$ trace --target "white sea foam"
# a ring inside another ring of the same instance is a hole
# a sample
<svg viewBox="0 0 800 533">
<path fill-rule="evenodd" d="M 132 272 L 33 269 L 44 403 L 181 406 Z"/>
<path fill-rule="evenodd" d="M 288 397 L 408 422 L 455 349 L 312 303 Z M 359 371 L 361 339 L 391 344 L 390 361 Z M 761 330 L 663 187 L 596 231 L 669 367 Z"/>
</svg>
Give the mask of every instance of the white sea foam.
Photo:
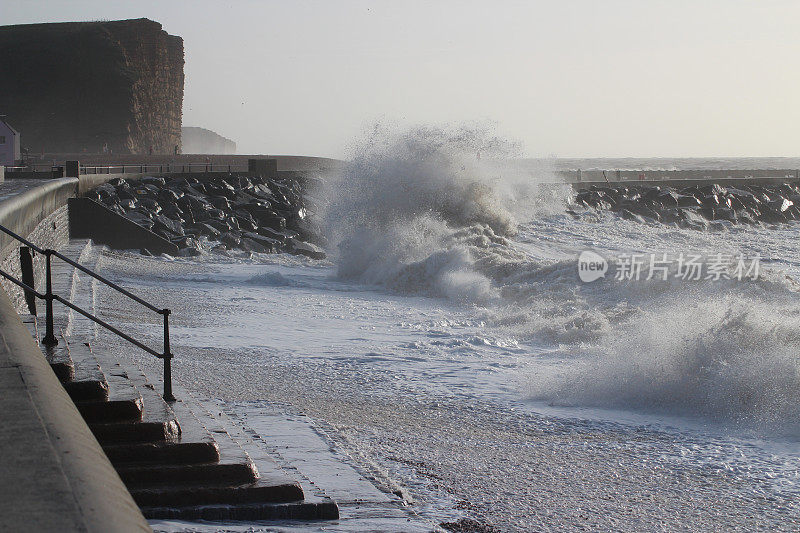
<svg viewBox="0 0 800 533">
<path fill-rule="evenodd" d="M 480 200 L 487 214 L 467 219 L 431 203 L 417 210 L 408 199 L 392 198 L 389 185 L 372 185 L 367 172 L 333 183 L 326 225 L 333 235 L 336 266 L 281 254 L 246 257 L 207 256 L 175 261 L 110 253 L 104 260 L 104 273 L 149 300 L 168 302 L 176 311 L 172 340 L 183 382 L 203 394 L 232 401 L 265 401 L 306 414 L 351 438 L 403 481 L 439 521 L 436 494 L 471 502 L 471 508 L 502 530 L 573 529 L 791 529 L 798 514 L 798 350 L 797 276 L 800 271 L 800 246 L 794 226 L 761 227 L 729 226 L 706 232 L 622 220 L 611 213 L 566 214 L 562 191 L 516 185 L 513 173 L 495 181 L 475 177 L 498 202 Z M 582 284 L 577 275 L 577 254 L 590 249 L 610 259 L 629 252 L 739 253 L 762 256 L 762 278 L 757 281 L 603 280 Z M 105 317 L 123 321 L 124 330 L 158 345 L 161 330 L 145 312 L 101 288 Z M 111 335 L 104 340 L 117 343 L 117 354 L 160 375 L 159 360 L 145 358 Z M 390 162 L 402 151 L 385 145 L 376 167 L 414 167 L 413 161 Z M 495 223 L 498 209 L 515 226 L 507 232 Z M 366 199 L 382 199 L 385 206 L 374 210 Z M 508 486 L 531 497 L 509 497 Z M 475 155 L 464 148 L 461 157 L 475 161 Z"/>
<path fill-rule="evenodd" d="M 791 278 L 770 267 L 758 282 L 714 281 L 691 283 L 679 279 L 579 282 L 575 258 L 582 249 L 593 248 L 610 255 L 641 251 L 666 252 L 735 252 L 765 255 L 761 239 L 770 229 L 721 228 L 715 233 L 628 222 L 611 215 L 589 213 L 577 219 L 564 215 L 569 190 L 541 187 L 535 177 L 547 177 L 548 168 L 513 170 L 504 158 L 514 154 L 514 146 L 481 129 L 419 128 L 402 134 L 379 129 L 359 147 L 351 164 L 328 183 L 323 223 L 331 241 L 339 278 L 381 286 L 401 294 L 441 297 L 475 307 L 475 314 L 488 326 L 525 342 L 572 346 L 575 353 L 591 355 L 545 380 L 531 378 L 531 398 L 562 405 L 582 405 L 674 413 L 753 425 L 766 430 L 786 430 L 800 415 L 800 366 L 796 354 L 800 353 L 795 285 Z"/>
</svg>

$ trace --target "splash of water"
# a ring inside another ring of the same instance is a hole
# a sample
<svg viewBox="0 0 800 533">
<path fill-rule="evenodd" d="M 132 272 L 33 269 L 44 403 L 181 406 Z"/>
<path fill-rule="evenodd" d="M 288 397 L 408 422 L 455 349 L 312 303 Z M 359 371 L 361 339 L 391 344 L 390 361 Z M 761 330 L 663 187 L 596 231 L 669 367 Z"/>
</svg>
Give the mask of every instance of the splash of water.
<svg viewBox="0 0 800 533">
<path fill-rule="evenodd" d="M 331 243 L 339 277 L 379 286 L 402 293 L 441 297 L 472 305 L 481 321 L 524 342 L 562 346 L 578 361 L 558 375 L 532 380 L 530 397 L 556 404 L 607 407 L 696 416 L 774 431 L 796 426 L 800 416 L 800 318 L 795 310 L 797 289 L 775 272 L 754 283 L 644 280 L 585 284 L 578 281 L 575 258 L 580 248 L 615 241 L 620 252 L 681 248 L 690 251 L 738 249 L 728 236 L 651 226 L 589 213 L 582 221 L 564 214 L 568 190 L 542 187 L 535 178 L 548 176 L 515 171 L 508 163 L 515 147 L 481 129 L 420 128 L 399 134 L 379 128 L 359 147 L 350 165 L 328 183 L 323 223 Z"/>
<path fill-rule="evenodd" d="M 432 295 L 485 304 L 499 298 L 498 285 L 481 269 L 481 263 L 492 262 L 501 257 L 523 258 L 508 248 L 506 238 L 515 235 L 518 217 L 536 203 L 528 200 L 536 194 L 536 184 L 529 173 L 522 173 L 507 164 L 519 151 L 519 146 L 492 134 L 490 128 L 480 126 L 452 128 L 422 127 L 398 133 L 378 126 L 358 148 L 350 164 L 327 184 L 328 205 L 323 218 L 329 239 L 337 245 L 336 261 L 340 277 L 384 286 L 403 293 Z"/>
<path fill-rule="evenodd" d="M 749 291 L 713 291 L 707 285 L 690 296 L 683 290 L 669 297 L 658 299 L 658 305 L 648 307 L 620 325 L 600 343 L 593 356 L 577 365 L 571 366 L 555 379 L 533 379 L 531 397 L 558 405 L 575 405 L 626 409 L 702 418 L 731 426 L 754 428 L 766 434 L 800 435 L 800 315 L 793 294 L 777 292 L 771 283 L 752 286 Z"/>
</svg>

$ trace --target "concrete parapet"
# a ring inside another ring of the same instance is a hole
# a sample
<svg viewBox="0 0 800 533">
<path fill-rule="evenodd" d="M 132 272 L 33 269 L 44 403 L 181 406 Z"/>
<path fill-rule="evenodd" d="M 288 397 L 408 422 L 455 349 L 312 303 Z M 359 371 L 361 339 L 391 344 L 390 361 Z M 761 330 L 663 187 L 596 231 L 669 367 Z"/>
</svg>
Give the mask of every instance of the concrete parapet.
<svg viewBox="0 0 800 533">
<path fill-rule="evenodd" d="M 0 224 L 24 237 L 30 234 L 40 223 L 57 209 L 67 204 L 67 199 L 76 195 L 78 188 L 78 178 L 63 178 L 45 182 L 40 186 L 7 199 L 0 202 Z M 8 255 L 8 247 L 18 242 L 4 233 L 0 233 L 0 256 L 4 257 Z"/>
<path fill-rule="evenodd" d="M 277 159 L 248 159 L 248 172 L 255 175 L 273 179 L 277 178 L 278 173 L 277 166 Z"/>
</svg>

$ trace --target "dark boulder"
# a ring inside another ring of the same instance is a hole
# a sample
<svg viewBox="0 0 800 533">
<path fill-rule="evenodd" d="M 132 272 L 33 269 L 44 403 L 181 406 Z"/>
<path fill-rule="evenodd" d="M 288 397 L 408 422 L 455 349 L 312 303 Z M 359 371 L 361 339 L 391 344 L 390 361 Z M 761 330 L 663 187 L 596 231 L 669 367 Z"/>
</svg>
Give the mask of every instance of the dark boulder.
<svg viewBox="0 0 800 533">
<path fill-rule="evenodd" d="M 223 244 L 229 249 L 235 248 L 239 247 L 241 242 L 241 238 L 235 234 L 231 232 L 225 232 L 220 235 L 218 240 Z"/>
<path fill-rule="evenodd" d="M 242 237 L 239 243 L 239 247 L 247 251 L 255 252 L 260 253 L 269 253 L 270 249 L 264 246 L 258 242 L 246 237 Z"/>
<path fill-rule="evenodd" d="M 161 210 L 161 206 L 155 199 L 148 197 L 142 197 L 138 199 L 138 204 L 149 211 L 154 214 L 158 214 Z"/>
<path fill-rule="evenodd" d="M 776 196 L 776 198 L 768 204 L 771 209 L 775 211 L 784 212 L 788 209 L 793 205 L 792 201 L 782 197 Z"/>
<path fill-rule="evenodd" d="M 691 208 L 698 207 L 702 205 L 702 203 L 699 199 L 692 195 L 678 194 L 677 197 L 677 206 L 684 208 Z"/>
<path fill-rule="evenodd" d="M 245 232 L 243 235 L 243 239 L 247 238 L 258 243 L 271 253 L 276 251 L 280 248 L 281 244 L 278 240 L 268 237 L 259 234 L 254 232 Z"/>
<path fill-rule="evenodd" d="M 163 177 L 155 177 L 148 176 L 140 178 L 140 182 L 146 185 L 153 185 L 159 188 L 159 189 L 165 185 L 166 181 Z"/>
<path fill-rule="evenodd" d="M 737 213 L 732 209 L 724 207 L 720 207 L 715 210 L 715 220 L 724 220 L 735 223 L 738 221 Z"/>
<path fill-rule="evenodd" d="M 292 238 L 289 252 L 294 255 L 302 255 L 314 259 L 325 259 L 326 255 L 323 250 L 313 244 L 306 242 L 293 239 Z"/>
<path fill-rule="evenodd" d="M 184 234 L 183 228 L 181 224 L 163 215 L 155 215 L 153 218 L 153 231 L 162 234 L 166 232 L 175 236 L 183 236 Z"/>
<path fill-rule="evenodd" d="M 215 219 L 210 219 L 206 221 L 206 225 L 210 226 L 216 229 L 222 233 L 226 233 L 234 229 L 227 222 L 227 221 Z"/>
</svg>

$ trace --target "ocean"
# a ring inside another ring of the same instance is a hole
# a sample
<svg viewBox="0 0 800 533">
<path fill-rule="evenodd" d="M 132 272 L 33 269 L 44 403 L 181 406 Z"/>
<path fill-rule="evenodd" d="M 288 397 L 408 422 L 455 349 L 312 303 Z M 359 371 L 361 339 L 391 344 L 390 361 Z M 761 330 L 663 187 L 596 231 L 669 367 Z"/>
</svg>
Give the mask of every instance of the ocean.
<svg viewBox="0 0 800 533">
<path fill-rule="evenodd" d="M 312 194 L 327 241 L 328 261 L 315 261 L 281 254 L 207 253 L 197 258 L 145 257 L 132 252 L 104 251 L 100 270 L 135 293 L 173 308 L 172 337 L 176 378 L 198 397 L 216 400 L 239 414 L 268 405 L 306 415 L 328 431 L 335 445 L 403 489 L 414 512 L 437 523 L 468 517 L 486 531 L 587 530 L 796 530 L 800 525 L 800 298 L 800 243 L 796 224 L 765 226 L 720 224 L 704 231 L 625 220 L 610 212 L 568 211 L 573 193 L 567 186 L 540 185 L 558 168 L 798 168 L 799 159 L 534 160 L 520 166 L 497 163 L 514 150 L 491 136 L 427 130 L 375 139 L 360 145 L 347 165 Z M 635 254 L 646 268 L 653 256 L 668 264 L 656 274 L 606 276 L 581 282 L 577 257 L 588 250 L 617 268 Z M 102 289 L 97 297 L 102 316 L 158 344 L 159 324 Z M 714 257 L 758 261 L 758 271 L 743 277 L 711 275 Z M 698 256 L 705 270 L 699 280 L 682 277 L 683 258 Z M 160 376 L 157 363 L 122 348 L 119 353 Z"/>
</svg>

